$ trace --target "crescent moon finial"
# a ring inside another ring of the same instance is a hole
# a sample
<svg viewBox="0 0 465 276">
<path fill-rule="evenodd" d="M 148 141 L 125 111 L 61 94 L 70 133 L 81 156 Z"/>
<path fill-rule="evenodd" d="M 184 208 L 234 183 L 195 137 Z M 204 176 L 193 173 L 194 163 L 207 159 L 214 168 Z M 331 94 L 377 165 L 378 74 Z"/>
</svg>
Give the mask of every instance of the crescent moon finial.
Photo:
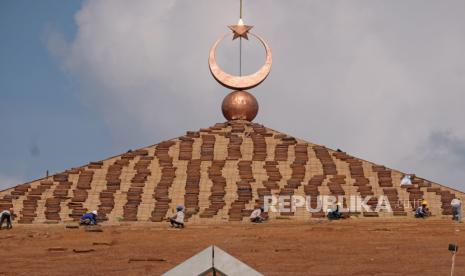
<svg viewBox="0 0 465 276">
<path fill-rule="evenodd" d="M 213 77 L 222 85 L 228 88 L 236 90 L 243 90 L 250 89 L 257 86 L 265 80 L 269 74 L 271 70 L 272 62 L 272 54 L 271 49 L 265 41 L 259 36 L 255 34 L 248 32 L 250 34 L 254 37 L 258 39 L 264 47 L 266 52 L 266 57 L 265 64 L 256 72 L 252 74 L 244 76 L 237 76 L 229 74 L 225 72 L 221 69 L 217 63 L 216 58 L 216 49 L 221 41 L 229 35 L 229 34 L 223 36 L 216 41 L 213 45 L 210 51 L 209 56 L 209 65 L 210 71 Z M 247 32 L 242 35 L 247 35 Z M 236 33 L 233 34 L 236 36 Z"/>
<path fill-rule="evenodd" d="M 239 38 L 242 43 L 242 38 L 249 40 L 248 34 L 259 40 L 264 47 L 266 52 L 266 59 L 264 65 L 256 72 L 252 74 L 244 76 L 237 76 L 226 73 L 220 68 L 216 60 L 216 50 L 221 41 L 231 34 L 224 35 L 215 42 L 210 50 L 208 63 L 210 71 L 215 80 L 225 87 L 235 90 L 227 95 L 224 99 L 222 105 L 222 111 L 224 116 L 228 121 L 235 120 L 243 120 L 252 121 L 258 113 L 259 106 L 255 97 L 251 94 L 243 90 L 254 88 L 266 79 L 270 72 L 272 64 L 272 53 L 270 48 L 263 38 L 250 32 L 253 26 L 245 25 L 242 18 L 242 0 L 241 3 L 241 15 L 237 25 L 227 26 L 233 31 L 233 40 Z M 240 58 L 242 49 L 240 43 Z M 241 61 L 240 63 L 240 71 L 241 73 Z"/>
</svg>

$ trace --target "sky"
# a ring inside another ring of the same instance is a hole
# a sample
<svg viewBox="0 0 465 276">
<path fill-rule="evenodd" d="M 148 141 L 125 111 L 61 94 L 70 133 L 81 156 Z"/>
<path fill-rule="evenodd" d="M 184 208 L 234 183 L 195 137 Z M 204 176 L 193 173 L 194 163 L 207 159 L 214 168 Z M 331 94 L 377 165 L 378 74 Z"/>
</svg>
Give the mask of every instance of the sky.
<svg viewBox="0 0 465 276">
<path fill-rule="evenodd" d="M 220 109 L 222 99 L 229 91 L 216 83 L 209 73 L 207 62 L 209 48 L 218 37 L 228 32 L 226 26 L 238 22 L 239 0 L 166 0 L 114 1 L 5 0 L 0 2 L 0 160 L 0 189 L 44 176 L 46 170 L 57 172 L 182 135 L 188 130 L 198 130 L 224 121 Z M 341 149 L 352 155 L 426 178 L 457 189 L 465 190 L 465 38 L 465 1 L 445 0 L 370 1 L 244 0 L 244 21 L 254 26 L 253 31 L 266 39 L 273 51 L 273 69 L 267 80 L 258 87 L 251 90 L 259 102 L 260 110 L 255 122 L 311 142 Z M 243 42 L 243 72 L 251 73 L 261 66 L 265 53 L 256 40 Z M 217 53 L 220 65 L 231 74 L 238 71 L 238 40 L 224 42 Z"/>
</svg>

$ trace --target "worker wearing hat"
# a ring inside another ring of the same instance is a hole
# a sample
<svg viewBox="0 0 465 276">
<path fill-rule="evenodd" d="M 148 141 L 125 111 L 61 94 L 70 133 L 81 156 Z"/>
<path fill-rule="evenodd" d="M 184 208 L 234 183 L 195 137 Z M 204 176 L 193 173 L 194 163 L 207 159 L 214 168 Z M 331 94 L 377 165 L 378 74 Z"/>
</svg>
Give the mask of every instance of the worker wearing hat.
<svg viewBox="0 0 465 276">
<path fill-rule="evenodd" d="M 82 225 L 97 225 L 97 214 L 98 216 L 97 210 L 95 210 L 89 213 L 84 214 L 81 218 L 80 223 Z"/>
<path fill-rule="evenodd" d="M 336 204 L 336 208 L 333 212 L 333 210 L 329 208 L 327 212 L 327 217 L 329 220 L 340 219 L 342 218 L 341 207 L 342 209 L 342 204 L 343 203 L 339 202 Z"/>
<path fill-rule="evenodd" d="M 13 208 L 8 208 L 10 209 L 4 210 L 1 212 L 0 213 L 0 229 L 1 231 L 4 222 L 6 219 L 6 229 L 10 229 L 12 228 L 12 224 L 11 222 L 13 214 Z"/>
<path fill-rule="evenodd" d="M 250 217 L 250 221 L 254 223 L 260 223 L 264 221 L 265 220 L 263 216 L 262 215 L 264 211 L 263 207 L 259 207 L 261 208 L 257 208 L 251 213 Z"/>
<path fill-rule="evenodd" d="M 455 198 L 451 200 L 451 205 L 453 209 L 453 215 L 452 219 L 457 221 L 457 222 L 461 223 L 462 212 L 461 209 L 461 202 L 460 198 Z"/>
<path fill-rule="evenodd" d="M 180 228 L 184 228 L 184 219 L 185 215 L 183 209 L 184 211 L 184 207 L 181 205 L 177 205 L 176 210 L 177 211 L 175 215 L 169 219 L 171 226 L 171 227 Z"/>
<path fill-rule="evenodd" d="M 431 214 L 427 206 L 428 206 L 428 203 L 424 198 L 421 202 L 421 206 L 418 207 L 415 212 L 415 217 L 418 218 L 425 218 L 431 215 Z"/>
</svg>

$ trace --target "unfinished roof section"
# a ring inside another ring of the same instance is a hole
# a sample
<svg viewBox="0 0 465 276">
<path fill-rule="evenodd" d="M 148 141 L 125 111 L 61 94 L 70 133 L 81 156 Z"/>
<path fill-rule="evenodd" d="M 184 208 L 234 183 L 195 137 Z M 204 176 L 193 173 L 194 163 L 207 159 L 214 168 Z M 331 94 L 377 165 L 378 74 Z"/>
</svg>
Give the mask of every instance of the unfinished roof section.
<svg viewBox="0 0 465 276">
<path fill-rule="evenodd" d="M 197 131 L 187 132 L 184 136 L 73 169 L 42 179 L 14 187 L 0 192 L 0 208 L 14 207 L 19 223 L 63 222 L 77 220 L 87 211 L 98 210 L 100 219 L 107 222 L 130 221 L 147 221 L 160 222 L 173 213 L 177 204 L 183 204 L 186 208 L 186 219 L 191 222 L 217 222 L 246 220 L 253 209 L 263 204 L 264 196 L 269 195 L 360 195 L 387 196 L 391 202 L 411 202 L 424 197 L 428 201 L 433 215 L 448 215 L 452 212 L 450 202 L 454 196 L 464 197 L 463 193 L 417 177 L 413 181 L 413 185 L 401 187 L 400 182 L 403 173 L 353 157 L 343 152 L 339 152 L 301 140 L 257 124 L 244 121 L 232 121 Z M 287 216 L 291 219 L 305 220 L 324 216 L 323 212 L 310 214 L 303 208 L 298 208 L 295 212 L 279 213 L 269 213 L 270 217 Z M 394 213 L 382 214 L 367 212 L 356 214 L 363 217 L 382 216 L 404 216 L 412 212 L 413 206 L 399 204 L 393 206 Z M 368 204 L 377 204 L 373 201 Z"/>
</svg>

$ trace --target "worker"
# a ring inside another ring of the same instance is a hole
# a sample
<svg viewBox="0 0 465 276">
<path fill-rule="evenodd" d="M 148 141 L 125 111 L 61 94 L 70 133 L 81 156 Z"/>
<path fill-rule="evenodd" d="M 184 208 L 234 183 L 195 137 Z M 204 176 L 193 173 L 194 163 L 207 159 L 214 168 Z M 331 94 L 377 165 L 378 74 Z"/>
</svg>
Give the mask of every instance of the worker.
<svg viewBox="0 0 465 276">
<path fill-rule="evenodd" d="M 425 218 L 431 215 L 431 214 L 427 206 L 428 204 L 426 200 L 422 200 L 421 204 L 422 205 L 418 207 L 415 212 L 415 217 L 418 218 Z"/>
<path fill-rule="evenodd" d="M 453 215 L 452 219 L 457 221 L 457 222 L 461 223 L 461 218 L 462 214 L 461 207 L 461 201 L 459 198 L 455 198 L 451 201 L 451 205 L 453 209 Z"/>
<path fill-rule="evenodd" d="M 89 213 L 84 214 L 81 218 L 80 223 L 82 225 L 97 225 L 97 216 L 98 214 L 96 210 L 93 211 Z"/>
<path fill-rule="evenodd" d="M 261 207 L 256 209 L 251 213 L 250 217 L 250 221 L 254 223 L 260 223 L 264 221 L 265 220 L 262 216 L 264 209 Z"/>
<path fill-rule="evenodd" d="M 422 206 L 424 206 L 424 211 L 426 212 L 427 216 L 431 216 L 432 214 L 429 209 L 428 204 L 428 202 L 427 201 L 423 199 L 422 202 Z"/>
<path fill-rule="evenodd" d="M 176 212 L 177 211 L 175 215 L 169 219 L 171 224 L 171 227 L 180 228 L 184 228 L 184 219 L 185 215 L 183 209 L 184 211 L 184 207 L 182 205 L 178 205 L 176 208 Z"/>
<path fill-rule="evenodd" d="M 330 220 L 334 220 L 340 219 L 342 218 L 342 214 L 340 210 L 340 209 L 342 205 L 339 201 L 336 205 L 336 209 L 333 211 L 330 207 L 327 211 L 327 218 Z"/>
<path fill-rule="evenodd" d="M 8 229 L 8 230 L 12 228 L 12 224 L 11 222 L 13 214 L 13 208 L 8 208 L 10 209 L 4 210 L 0 213 L 0 230 L 1 230 L 4 222 L 6 219 L 6 229 Z"/>
<path fill-rule="evenodd" d="M 327 208 L 326 213 L 327 218 L 330 219 L 331 219 L 332 213 L 333 212 L 331 208 Z"/>
</svg>

